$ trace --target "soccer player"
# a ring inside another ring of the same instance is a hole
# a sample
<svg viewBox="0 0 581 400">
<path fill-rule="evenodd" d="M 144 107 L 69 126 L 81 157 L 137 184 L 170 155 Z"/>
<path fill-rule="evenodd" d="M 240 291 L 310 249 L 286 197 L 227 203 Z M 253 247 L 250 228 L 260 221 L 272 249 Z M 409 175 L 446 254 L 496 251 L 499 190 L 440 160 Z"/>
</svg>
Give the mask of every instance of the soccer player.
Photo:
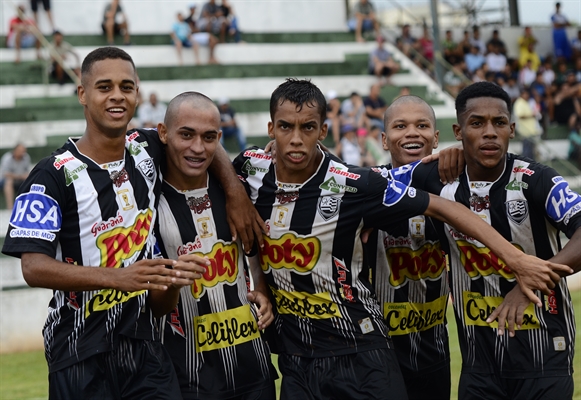
<svg viewBox="0 0 581 400">
<path fill-rule="evenodd" d="M 389 232 L 375 230 L 368 242 L 369 260 L 373 273 L 373 283 L 398 360 L 410 400 L 433 399 L 450 399 L 451 384 L 448 333 L 445 319 L 449 293 L 446 258 L 442 251 L 439 238 L 431 219 L 419 214 L 392 227 Z M 439 132 L 436 128 L 436 119 L 433 109 L 423 100 L 416 96 L 401 96 L 390 105 L 385 114 L 385 131 L 383 135 L 383 148 L 390 151 L 393 168 L 398 168 L 432 154 L 432 150 L 438 146 Z"/>
<path fill-rule="evenodd" d="M 134 131 L 126 134 L 127 125 L 134 113 L 138 91 L 134 62 L 128 54 L 118 48 L 107 47 L 94 50 L 83 61 L 81 83 L 78 87 L 79 102 L 83 106 L 87 125 L 83 137 L 70 139 L 63 147 L 38 163 L 22 186 L 16 199 L 3 249 L 4 254 L 20 257 L 24 278 L 30 286 L 54 289 L 44 330 L 45 351 L 49 369 L 49 398 L 117 398 L 140 397 L 175 399 L 180 396 L 179 385 L 168 354 L 159 340 L 159 331 L 150 309 L 149 289 L 166 290 L 168 286 L 191 285 L 206 268 L 193 256 L 184 254 L 179 261 L 164 259 L 152 260 L 155 240 L 152 234 L 161 184 L 160 164 L 164 157 L 156 131 Z M 241 229 L 241 239 L 252 227 Z"/>
<path fill-rule="evenodd" d="M 391 226 L 416 215 L 432 216 L 445 220 L 471 236 L 481 239 L 510 260 L 508 264 L 519 272 L 532 265 L 542 271 L 559 266 L 524 255 L 464 207 L 403 185 L 368 169 L 350 168 L 327 157 L 316 144 L 326 136 L 325 99 L 320 90 L 310 82 L 288 79 L 273 92 L 270 102 L 271 121 L 268 125 L 269 136 L 276 141 L 277 163 L 273 166 L 271 156 L 258 149 L 246 150 L 235 161 L 235 167 L 249 188 L 252 201 L 267 225 L 269 232 L 259 253 L 259 259 L 276 302 L 277 312 L 274 324 L 279 354 L 279 367 L 283 375 L 281 398 L 294 399 L 369 397 L 376 398 L 381 393 L 394 398 L 406 398 L 405 387 L 391 344 L 387 337 L 382 314 L 369 281 L 369 269 L 363 261 L 363 251 L 359 235 L 364 224 L 388 230 Z"/>
<path fill-rule="evenodd" d="M 160 140 L 166 145 L 167 163 L 160 202 L 157 236 L 163 256 L 174 260 L 187 253 L 210 260 L 207 270 L 193 285 L 153 292 L 157 304 L 162 305 L 166 302 L 169 307 L 161 312 L 170 312 L 162 319 L 161 330 L 163 343 L 171 355 L 184 399 L 274 399 L 276 373 L 270 359 L 270 352 L 261 337 L 259 329 L 264 329 L 273 319 L 269 294 L 260 267 L 253 271 L 255 289 L 248 293 L 244 256 L 240 240 L 232 241 L 226 217 L 225 194 L 214 174 L 207 172 L 221 138 L 219 110 L 212 100 L 197 92 L 186 92 L 177 96 L 169 103 L 164 122 L 158 125 Z M 258 314 L 251 303 L 259 305 Z"/>
<path fill-rule="evenodd" d="M 501 256 L 469 235 L 462 234 L 447 225 L 445 231 L 448 238 L 451 269 L 450 278 L 463 362 L 459 391 L 459 399 L 526 399 L 544 397 L 570 399 L 573 393 L 573 354 L 575 342 L 575 324 L 571 298 L 564 278 L 543 296 L 542 307 L 533 307 L 515 282 L 514 270 L 509 269 Z M 435 164 L 408 166 L 391 171 L 403 181 L 463 204 L 525 253 L 570 266 L 570 272 L 581 270 L 581 196 L 570 189 L 566 181 L 553 169 L 507 152 L 510 139 L 514 138 L 515 126 L 510 121 L 510 98 L 501 88 L 492 83 L 482 82 L 466 87 L 456 99 L 457 123 L 453 126 L 456 139 L 463 142 L 466 169 L 457 182 L 444 186 L 439 183 Z M 559 231 L 564 232 L 571 240 L 561 249 Z M 504 335 L 506 317 L 510 320 L 509 335 Z M 521 328 L 515 332 L 512 326 L 514 319 Z M 491 315 L 498 306 L 501 310 Z M 500 314 L 498 322 L 493 321 Z"/>
</svg>

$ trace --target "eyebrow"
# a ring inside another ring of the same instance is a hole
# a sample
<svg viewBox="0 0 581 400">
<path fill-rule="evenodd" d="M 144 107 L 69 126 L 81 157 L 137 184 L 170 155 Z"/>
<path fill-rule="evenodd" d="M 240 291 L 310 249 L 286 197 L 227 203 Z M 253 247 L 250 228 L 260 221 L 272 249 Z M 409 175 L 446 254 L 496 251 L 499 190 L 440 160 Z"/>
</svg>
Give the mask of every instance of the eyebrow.
<svg viewBox="0 0 581 400">
<path fill-rule="evenodd" d="M 109 83 L 113 82 L 112 79 L 103 79 L 96 81 L 95 84 L 96 85 L 104 83 Z M 130 83 L 134 85 L 135 85 L 135 81 L 129 79 L 125 79 L 121 81 L 121 82 L 125 84 Z"/>
<path fill-rule="evenodd" d="M 181 127 L 180 127 L 176 130 L 184 130 L 190 132 L 196 133 L 197 131 L 193 128 L 187 126 L 183 126 Z M 208 131 L 202 132 L 202 134 L 218 134 L 218 130 L 210 130 Z"/>
</svg>

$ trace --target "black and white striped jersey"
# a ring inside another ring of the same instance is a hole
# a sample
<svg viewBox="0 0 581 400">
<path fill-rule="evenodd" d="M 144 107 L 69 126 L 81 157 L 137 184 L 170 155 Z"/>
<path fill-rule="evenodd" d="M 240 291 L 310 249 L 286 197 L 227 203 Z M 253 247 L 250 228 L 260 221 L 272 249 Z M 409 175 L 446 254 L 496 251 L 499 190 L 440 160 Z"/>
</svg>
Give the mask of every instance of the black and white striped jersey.
<svg viewBox="0 0 581 400">
<path fill-rule="evenodd" d="M 444 229 L 448 239 L 450 259 L 450 280 L 463 360 L 463 371 L 467 373 L 497 373 L 506 378 L 534 378 L 544 376 L 566 376 L 572 374 L 575 337 L 575 323 L 571 298 L 564 278 L 550 295 L 535 293 L 545 301 L 542 310 L 531 305 L 525 310 L 524 322 L 514 338 L 497 335 L 497 322 L 486 323 L 487 316 L 502 302 L 504 296 L 517 284 L 514 275 L 502 260 L 479 242 L 445 224 Z M 526 253 L 548 260 L 561 249 L 559 231 L 570 237 L 581 227 L 581 196 L 570 189 L 566 181 L 553 169 L 508 153 L 503 174 L 494 182 L 471 181 L 465 171 L 455 183 L 434 190 L 435 182 L 439 182 L 437 164 L 412 164 L 392 171 L 393 176 L 405 183 L 429 190 L 453 201 L 463 204 L 492 226 L 509 241 Z"/>
<path fill-rule="evenodd" d="M 370 283 L 370 270 L 365 260 L 360 234 L 362 227 L 366 225 L 385 229 L 414 215 L 423 214 L 429 203 L 428 194 L 405 186 L 368 169 L 348 167 L 324 155 L 316 172 L 303 184 L 291 184 L 278 181 L 270 155 L 258 149 L 249 149 L 235 158 L 234 165 L 242 180 L 248 185 L 252 201 L 269 228 L 269 236 L 265 238 L 264 248 L 259 251 L 260 262 L 272 291 L 277 311 L 274 327 L 277 340 L 277 350 L 283 353 L 309 357 L 323 357 L 346 354 L 390 346 L 386 336 L 386 329 L 380 308 Z"/>
<path fill-rule="evenodd" d="M 407 370 L 420 371 L 439 368 L 449 362 L 449 348 L 446 315 L 449 292 L 447 273 L 447 258 L 442 250 L 436 229 L 430 218 L 419 215 L 391 228 L 389 232 L 381 231 L 374 232 L 367 243 L 367 249 L 372 270 L 373 284 L 383 312 L 389 335 L 392 339 L 399 363 Z"/>
<path fill-rule="evenodd" d="M 157 236 L 163 256 L 175 259 L 184 254 L 195 254 L 208 257 L 211 263 L 203 277 L 190 286 L 181 289 L 179 302 L 174 311 L 164 317 L 161 324 L 162 340 L 172 358 L 184 397 L 211 399 L 229 398 L 260 389 L 272 383 L 276 376 L 270 360 L 270 353 L 259 332 L 255 308 L 247 299 L 248 288 L 245 270 L 245 262 L 240 240 L 233 241 L 227 221 L 224 193 L 217 180 L 210 174 L 207 187 L 189 191 L 179 191 L 164 181 L 158 210 L 159 214 Z"/>
<path fill-rule="evenodd" d="M 3 250 L 5 254 L 20 257 L 22 253 L 41 253 L 67 263 L 93 267 L 114 268 L 126 267 L 141 259 L 152 257 L 155 241 L 153 231 L 158 196 L 161 186 L 159 167 L 163 155 L 156 131 L 139 130 L 127 133 L 124 159 L 101 166 L 79 152 L 75 144 L 76 139 L 71 139 L 61 148 L 37 164 L 21 188 L 13 209 Z M 151 340 L 158 338 L 158 329 L 146 303 L 146 291 L 124 292 L 111 289 L 69 292 L 55 290 L 48 311 L 48 317 L 43 331 L 47 361 L 51 372 L 64 368 L 95 354 L 110 350 L 116 346 L 118 335 Z"/>
</svg>

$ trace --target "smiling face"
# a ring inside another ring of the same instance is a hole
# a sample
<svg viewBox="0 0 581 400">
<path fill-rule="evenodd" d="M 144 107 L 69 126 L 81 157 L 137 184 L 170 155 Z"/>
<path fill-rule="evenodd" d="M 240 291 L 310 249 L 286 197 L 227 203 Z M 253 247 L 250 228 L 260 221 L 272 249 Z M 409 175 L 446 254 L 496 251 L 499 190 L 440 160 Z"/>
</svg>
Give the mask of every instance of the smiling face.
<svg viewBox="0 0 581 400">
<path fill-rule="evenodd" d="M 176 188 L 180 190 L 190 190 L 206 186 L 207 170 L 212 161 L 221 136 L 220 125 L 220 115 L 216 107 L 212 104 L 206 104 L 194 103 L 189 100 L 184 100 L 178 107 L 167 126 L 163 124 L 158 124 L 158 132 L 162 143 L 166 144 L 167 166 L 167 172 L 165 179 Z"/>
<path fill-rule="evenodd" d="M 386 118 L 385 131 L 382 135 L 383 148 L 390 151 L 394 168 L 416 161 L 432 153 L 433 149 L 437 147 L 438 143 L 439 131 L 435 130 L 435 122 L 433 116 L 433 112 L 428 104 L 424 103 L 410 102 L 403 102 L 398 104 L 392 104 L 388 109 L 386 113 Z"/>
<path fill-rule="evenodd" d="M 110 137 L 119 137 L 125 135 L 129 121 L 133 117 L 137 101 L 138 87 L 136 83 L 136 75 L 132 64 L 128 61 L 120 59 L 105 59 L 94 63 L 88 72 L 82 75 L 82 83 L 78 88 L 78 96 L 80 104 L 84 106 L 87 125 L 87 133 L 104 135 Z"/>
<path fill-rule="evenodd" d="M 500 176 L 504 168 L 504 162 L 510 139 L 514 138 L 515 132 L 515 124 L 510 122 L 510 115 L 506 102 L 501 99 L 492 97 L 470 98 L 466 103 L 466 110 L 458 116 L 458 124 L 454 124 L 453 128 L 456 139 L 462 141 L 464 149 L 464 154 L 470 179 L 482 181 L 494 181 Z"/>
<path fill-rule="evenodd" d="M 308 103 L 298 105 L 287 100 L 277 106 L 272 121 L 268 123 L 268 129 L 269 137 L 275 140 L 277 161 L 276 166 L 277 177 L 280 181 L 288 183 L 303 183 L 314 173 L 321 159 L 322 155 L 317 146 L 317 141 L 325 139 L 327 132 L 327 125 L 323 123 L 317 105 Z"/>
</svg>

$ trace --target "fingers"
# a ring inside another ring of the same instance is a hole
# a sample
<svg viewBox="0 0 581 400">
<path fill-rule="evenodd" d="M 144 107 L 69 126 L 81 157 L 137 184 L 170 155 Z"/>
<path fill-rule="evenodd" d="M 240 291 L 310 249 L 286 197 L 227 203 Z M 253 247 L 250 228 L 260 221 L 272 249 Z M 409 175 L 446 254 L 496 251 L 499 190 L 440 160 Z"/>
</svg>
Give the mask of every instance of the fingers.
<svg viewBox="0 0 581 400">
<path fill-rule="evenodd" d="M 517 308 L 509 307 L 507 319 L 508 319 L 508 328 L 510 338 L 515 336 L 515 321 L 517 312 Z"/>
<path fill-rule="evenodd" d="M 549 266 L 552 270 L 553 271 L 557 273 L 561 272 L 565 274 L 573 274 L 574 270 L 570 267 L 566 265 L 563 264 L 549 263 Z M 558 281 L 559 280 L 555 281 L 558 282 Z"/>
<path fill-rule="evenodd" d="M 373 231 L 373 228 L 367 228 L 369 229 L 364 229 L 361 234 L 361 239 L 363 243 L 367 243 L 370 236 Z"/>
<path fill-rule="evenodd" d="M 269 153 L 273 147 L 275 142 L 276 141 L 272 140 L 268 142 L 264 149 L 265 153 Z"/>
<path fill-rule="evenodd" d="M 439 159 L 439 153 L 433 153 L 433 154 L 423 157 L 421 160 L 422 163 L 429 163 L 431 162 Z"/>
<path fill-rule="evenodd" d="M 538 307 L 540 308 L 542 307 L 542 303 L 540 300 L 530 288 L 521 286 L 521 290 L 526 297 L 534 304 Z"/>
<path fill-rule="evenodd" d="M 272 306 L 267 296 L 257 291 L 252 291 L 247 294 L 248 300 L 258 306 L 257 314 L 259 318 L 258 323 L 259 330 L 265 329 L 271 324 L 274 319 L 274 316 L 272 310 Z"/>
</svg>

